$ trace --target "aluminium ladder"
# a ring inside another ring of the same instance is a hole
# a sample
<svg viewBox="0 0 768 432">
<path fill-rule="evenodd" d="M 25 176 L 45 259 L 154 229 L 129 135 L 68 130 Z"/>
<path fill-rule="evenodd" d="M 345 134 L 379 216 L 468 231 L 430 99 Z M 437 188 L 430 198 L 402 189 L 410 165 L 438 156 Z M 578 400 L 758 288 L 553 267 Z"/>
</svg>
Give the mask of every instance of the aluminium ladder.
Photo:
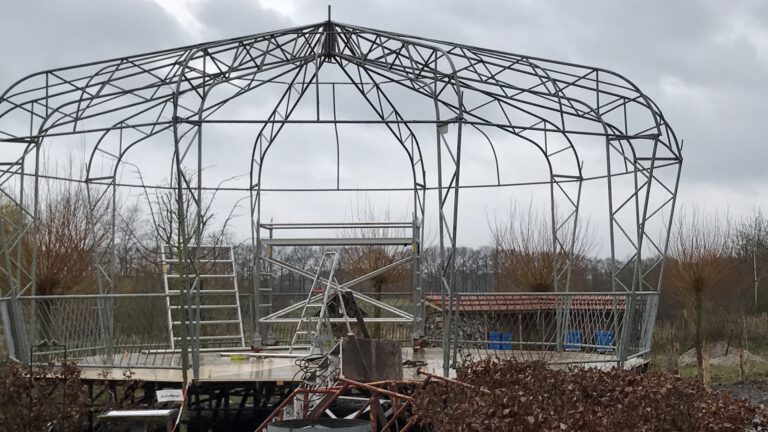
<svg viewBox="0 0 768 432">
<path fill-rule="evenodd" d="M 298 349 L 309 349 L 309 354 L 323 354 L 332 346 L 333 337 L 328 307 L 330 301 L 334 299 L 338 300 L 340 309 L 349 334 L 352 331 L 341 294 L 334 279 L 334 275 L 338 264 L 338 252 L 324 252 L 306 299 L 301 310 L 301 316 L 299 320 L 290 345 L 289 354 Z M 329 264 L 327 277 L 321 277 L 324 269 Z M 317 293 L 316 289 L 322 291 Z"/>
<path fill-rule="evenodd" d="M 189 281 L 186 302 L 188 315 L 187 320 L 188 327 L 187 337 L 191 340 L 198 339 L 200 349 L 213 349 L 227 347 L 245 347 L 245 343 L 233 246 L 200 246 L 190 247 L 194 251 L 190 266 L 194 269 L 187 270 Z M 164 244 L 161 248 L 161 257 L 165 290 L 166 294 L 167 318 L 171 349 L 176 349 L 176 345 L 180 338 L 177 334 L 181 325 L 181 312 L 179 282 L 179 265 L 182 261 Z"/>
</svg>

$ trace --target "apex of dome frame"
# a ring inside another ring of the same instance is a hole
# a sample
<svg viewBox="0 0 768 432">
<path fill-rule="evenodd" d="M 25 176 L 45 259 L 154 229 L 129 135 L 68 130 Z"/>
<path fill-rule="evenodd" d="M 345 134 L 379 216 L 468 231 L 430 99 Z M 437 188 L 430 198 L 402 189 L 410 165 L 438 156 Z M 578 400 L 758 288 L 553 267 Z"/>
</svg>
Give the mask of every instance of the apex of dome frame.
<svg viewBox="0 0 768 432">
<path fill-rule="evenodd" d="M 321 68 L 325 62 L 343 62 L 356 65 L 378 77 L 396 80 L 416 93 L 435 100 L 453 115 L 436 121 L 505 128 L 513 133 L 546 130 L 567 135 L 599 135 L 615 141 L 656 141 L 669 153 L 662 157 L 681 160 L 680 144 L 657 105 L 633 83 L 621 75 L 606 69 L 471 46 L 345 24 L 330 20 L 309 25 L 92 62 L 33 73 L 16 82 L 0 95 L 0 142 L 24 142 L 51 136 L 88 131 L 77 123 L 106 116 L 98 108 L 109 105 L 111 112 L 126 111 L 126 118 L 121 122 L 130 126 L 136 111 L 128 112 L 139 104 L 170 102 L 177 106 L 172 121 L 185 122 L 203 121 L 206 114 L 220 106 L 205 107 L 208 88 L 226 83 L 234 85 L 245 77 L 265 73 L 287 64 L 303 68 Z M 489 102 L 493 104 L 527 113 L 526 123 L 503 122 L 484 113 Z M 19 130 L 3 125 L 2 120 L 17 111 L 31 113 L 40 124 L 36 127 Z M 641 127 L 627 128 L 619 114 L 630 106 L 635 115 L 646 117 Z M 588 128 L 572 125 L 571 119 L 586 120 L 594 125 Z M 199 103 L 187 103 L 183 96 L 196 94 Z M 254 90 L 246 85 L 241 91 Z M 315 74 L 303 75 L 313 80 Z M 121 98 L 127 99 L 122 107 Z"/>
</svg>

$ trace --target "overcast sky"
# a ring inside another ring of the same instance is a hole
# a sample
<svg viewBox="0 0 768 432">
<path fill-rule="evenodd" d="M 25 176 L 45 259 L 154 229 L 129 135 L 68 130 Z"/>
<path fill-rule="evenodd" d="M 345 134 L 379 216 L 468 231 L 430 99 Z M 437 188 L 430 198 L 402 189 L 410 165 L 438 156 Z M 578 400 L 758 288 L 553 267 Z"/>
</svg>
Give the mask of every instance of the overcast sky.
<svg viewBox="0 0 768 432">
<path fill-rule="evenodd" d="M 327 3 L 332 4 L 335 21 L 608 68 L 627 76 L 656 101 L 679 138 L 685 141 L 680 203 L 727 212 L 738 218 L 766 205 L 768 144 L 768 1 L 756 0 L 669 1 L 665 0 L 614 1 L 458 1 L 391 1 L 207 0 L 24 0 L 0 0 L 0 87 L 4 89 L 21 76 L 43 69 L 229 37 L 256 33 L 325 20 Z"/>
</svg>

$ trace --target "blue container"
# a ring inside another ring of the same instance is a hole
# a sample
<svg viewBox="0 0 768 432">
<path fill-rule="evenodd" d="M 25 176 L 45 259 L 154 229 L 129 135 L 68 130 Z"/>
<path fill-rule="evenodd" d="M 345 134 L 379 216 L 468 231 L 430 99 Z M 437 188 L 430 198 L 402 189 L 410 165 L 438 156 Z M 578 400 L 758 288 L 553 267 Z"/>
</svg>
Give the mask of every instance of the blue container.
<svg viewBox="0 0 768 432">
<path fill-rule="evenodd" d="M 566 338 L 566 343 L 563 350 L 570 351 L 576 351 L 580 350 L 583 342 L 583 336 L 581 331 L 576 330 L 572 330 L 567 333 Z"/>
<path fill-rule="evenodd" d="M 489 341 L 487 346 L 489 350 L 497 350 L 501 349 L 501 345 L 499 342 L 501 341 L 501 337 L 502 333 L 500 332 L 490 331 L 492 332 L 488 332 L 488 341 Z"/>
<path fill-rule="evenodd" d="M 608 352 L 614 350 L 613 344 L 614 338 L 614 331 L 594 331 L 594 339 L 597 352 Z"/>
<path fill-rule="evenodd" d="M 512 333 L 503 332 L 505 333 L 501 333 L 501 339 L 500 337 L 501 342 L 499 345 L 499 349 L 504 350 L 512 350 Z"/>
</svg>

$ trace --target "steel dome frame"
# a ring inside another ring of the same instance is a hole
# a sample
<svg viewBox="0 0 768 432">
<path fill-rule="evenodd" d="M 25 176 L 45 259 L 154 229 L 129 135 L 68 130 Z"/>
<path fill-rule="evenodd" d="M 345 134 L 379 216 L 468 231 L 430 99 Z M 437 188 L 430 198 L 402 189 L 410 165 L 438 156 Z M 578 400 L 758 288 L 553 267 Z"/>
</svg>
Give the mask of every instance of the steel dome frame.
<svg viewBox="0 0 768 432">
<path fill-rule="evenodd" d="M 26 216 L 17 220 L 1 218 L 4 297 L 13 298 L 35 294 L 35 259 L 29 269 L 20 260 L 21 236 L 35 232 L 40 211 L 41 148 L 55 137 L 78 135 L 96 136 L 84 178 L 68 179 L 87 183 L 92 209 L 104 204 L 111 209 L 106 228 L 113 233 L 109 246 L 96 257 L 101 294 L 113 293 L 115 204 L 118 188 L 137 186 L 119 183 L 118 170 L 126 153 L 149 138 L 163 134 L 173 135 L 174 188 L 180 198 L 188 196 L 199 211 L 201 193 L 209 187 L 183 170 L 184 163 L 202 167 L 203 129 L 207 124 L 249 123 L 261 125 L 250 150 L 249 187 L 252 243 L 257 252 L 252 266 L 259 270 L 262 244 L 261 208 L 263 200 L 262 169 L 268 153 L 286 124 L 384 124 L 411 162 L 415 220 L 423 221 L 427 189 L 438 191 L 439 239 L 443 293 L 448 302 L 456 291 L 455 264 L 459 194 L 467 187 L 503 187 L 496 158 L 497 184 L 472 185 L 460 183 L 464 129 L 480 132 L 495 157 L 495 144 L 486 131 L 506 133 L 536 148 L 547 164 L 555 270 L 552 280 L 556 291 L 567 291 L 583 182 L 597 179 L 585 177 L 577 137 L 591 137 L 604 143 L 607 192 L 613 291 L 632 293 L 659 290 L 677 193 L 682 156 L 681 145 L 657 105 L 628 79 L 610 70 L 418 37 L 329 21 L 293 28 L 43 71 L 20 79 L 0 95 L 0 144 L 7 149 L 0 156 L 2 193 Z M 320 118 L 319 87 L 332 85 L 317 78 L 325 64 L 336 64 L 368 104 L 377 117 L 366 121 Z M 270 83 L 282 83 L 285 87 L 266 119 L 220 119 L 214 115 L 230 101 Z M 403 87 L 435 108 L 433 118 L 407 118 L 387 93 L 385 84 Z M 437 166 L 437 184 L 428 184 L 422 154 L 426 149 L 411 126 L 417 124 L 433 125 Z M 291 116 L 301 100 L 314 90 L 318 96 L 318 116 L 314 119 L 296 119 Z M 634 180 L 634 190 L 619 197 L 613 185 L 623 175 Z M 632 258 L 617 266 L 616 242 L 629 244 Z M 414 320 L 413 339 L 424 336 L 423 315 Z M 654 223 L 665 228 L 659 241 L 645 227 Z M 421 287 L 416 281 L 414 298 L 423 306 Z M 96 156 L 109 161 L 107 169 L 94 163 Z M 253 287 L 258 310 L 259 284 Z M 449 332 L 444 332 L 444 344 L 450 347 Z M 652 327 L 655 305 L 648 322 Z"/>
</svg>

